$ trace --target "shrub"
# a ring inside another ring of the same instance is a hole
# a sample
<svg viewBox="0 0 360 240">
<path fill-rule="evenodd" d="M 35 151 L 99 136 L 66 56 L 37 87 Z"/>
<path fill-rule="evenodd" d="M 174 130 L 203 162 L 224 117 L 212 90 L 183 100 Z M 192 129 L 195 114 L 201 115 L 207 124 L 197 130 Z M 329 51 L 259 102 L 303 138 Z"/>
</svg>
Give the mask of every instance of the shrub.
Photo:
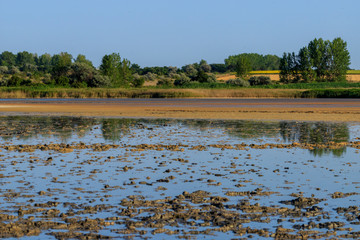
<svg viewBox="0 0 360 240">
<path fill-rule="evenodd" d="M 156 80 L 157 76 L 156 74 L 149 72 L 147 73 L 143 76 L 145 81 L 152 81 Z"/>
<path fill-rule="evenodd" d="M 60 76 L 60 77 L 56 79 L 56 84 L 60 86 L 66 87 L 70 87 L 70 81 L 68 77 L 64 76 Z"/>
<path fill-rule="evenodd" d="M 218 80 L 216 80 L 216 75 L 214 74 L 208 74 L 208 77 L 207 82 L 210 83 L 214 83 Z"/>
<path fill-rule="evenodd" d="M 76 81 L 77 82 L 73 82 L 71 85 L 71 87 L 78 88 L 86 88 L 87 87 L 87 83 L 86 82 Z"/>
<path fill-rule="evenodd" d="M 245 87 L 249 87 L 250 85 L 249 81 L 243 79 L 237 78 L 239 79 L 231 79 L 227 81 L 226 80 L 226 84 L 233 86 Z"/>
<path fill-rule="evenodd" d="M 186 85 L 190 83 L 190 79 L 186 74 L 182 73 L 180 74 L 179 74 L 178 78 L 175 79 L 174 84 L 176 86 L 182 86 Z"/>
<path fill-rule="evenodd" d="M 251 86 L 264 85 L 268 85 L 272 83 L 270 79 L 270 77 L 264 76 L 254 76 L 249 79 L 250 86 L 251 84 Z"/>
<path fill-rule="evenodd" d="M 142 87 L 144 85 L 145 81 L 144 77 L 139 76 L 138 74 L 136 77 L 134 73 L 133 77 L 133 81 L 131 83 L 132 86 L 137 88 L 138 87 Z"/>
<path fill-rule="evenodd" d="M 174 80 L 170 79 L 172 78 L 161 77 L 157 83 L 157 86 L 164 86 L 168 87 L 173 86 Z"/>
<path fill-rule="evenodd" d="M 16 87 L 20 86 L 23 80 L 18 76 L 17 75 L 13 75 L 7 82 L 7 86 L 16 86 Z"/>
<path fill-rule="evenodd" d="M 20 72 L 20 70 L 15 66 L 11 66 L 9 69 L 8 73 L 11 74 L 19 74 Z"/>
<path fill-rule="evenodd" d="M 176 79 L 180 77 L 180 74 L 172 72 L 168 74 L 169 77 L 173 79 Z"/>
<path fill-rule="evenodd" d="M 107 76 L 102 75 L 98 74 L 95 74 L 93 77 L 88 80 L 87 85 L 90 87 L 109 87 L 111 85 L 111 81 L 109 77 Z"/>
<path fill-rule="evenodd" d="M 209 81 L 208 80 L 209 76 L 203 71 L 198 71 L 198 73 L 196 77 L 192 79 L 195 81 L 197 81 L 201 83 L 205 83 Z"/>
<path fill-rule="evenodd" d="M 38 70 L 37 66 L 33 64 L 25 63 L 27 64 L 24 64 L 21 68 L 20 67 L 21 71 L 28 72 L 34 72 Z"/>
<path fill-rule="evenodd" d="M 3 86 L 7 86 L 7 84 L 9 80 L 7 77 L 2 77 L 4 78 L 0 78 L 0 86 L 2 87 Z"/>
<path fill-rule="evenodd" d="M 42 79 L 42 83 L 48 85 L 55 85 L 55 81 L 54 80 L 51 76 L 51 74 L 48 73 L 44 74 L 44 75 Z"/>
<path fill-rule="evenodd" d="M 7 66 L 0 66 L 0 74 L 4 74 L 8 73 L 9 70 Z"/>
</svg>

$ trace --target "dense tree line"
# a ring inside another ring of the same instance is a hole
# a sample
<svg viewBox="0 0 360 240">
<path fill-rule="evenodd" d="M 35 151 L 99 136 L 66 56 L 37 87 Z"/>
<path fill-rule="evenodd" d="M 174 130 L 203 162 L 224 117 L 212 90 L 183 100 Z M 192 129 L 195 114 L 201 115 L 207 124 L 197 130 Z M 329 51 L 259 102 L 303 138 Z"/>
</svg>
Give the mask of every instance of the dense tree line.
<svg viewBox="0 0 360 240">
<path fill-rule="evenodd" d="M 278 70 L 279 68 L 280 59 L 278 56 L 274 55 L 262 55 L 255 53 L 244 53 L 230 56 L 226 59 L 224 60 L 226 66 L 228 70 L 232 71 L 236 71 L 236 68 L 240 59 L 246 59 L 249 63 L 250 67 L 249 65 L 251 71 L 262 70 Z"/>
<path fill-rule="evenodd" d="M 74 58 L 71 54 L 64 52 L 55 55 L 45 54 L 39 56 L 25 51 L 16 54 L 6 51 L 0 54 L 0 86 L 46 85 L 51 85 L 67 87 L 123 87 L 130 86 L 137 87 L 142 86 L 145 81 L 151 81 L 158 80 L 158 85 L 182 85 L 194 82 L 213 82 L 216 80 L 215 75 L 210 72 L 212 68 L 204 59 L 197 63 L 189 64 L 179 68 L 170 66 L 158 67 L 146 67 L 142 68 L 137 64 L 133 64 L 128 60 L 120 57 L 119 53 L 112 53 L 103 57 L 99 68 L 95 68 L 90 60 L 81 54 Z M 220 71 L 225 71 L 222 65 L 218 64 L 214 67 Z"/>
<path fill-rule="evenodd" d="M 272 83 L 269 78 L 259 77 L 253 77 L 249 79 L 249 71 L 260 70 L 281 70 L 280 76 L 282 82 L 287 83 L 291 82 L 332 81 L 340 81 L 345 79 L 345 75 L 350 63 L 350 57 L 346 47 L 346 43 L 340 38 L 336 38 L 332 42 L 319 38 L 310 42 L 308 46 L 300 49 L 298 54 L 285 52 L 282 58 L 274 55 L 262 55 L 254 53 L 244 53 L 230 56 L 221 63 L 208 64 L 205 60 L 183 66 L 179 68 L 171 66 L 140 67 L 139 65 L 121 57 L 117 52 L 103 56 L 101 64 L 97 69 L 85 56 L 80 54 L 75 58 L 70 54 L 66 52 L 52 55 L 48 54 L 39 55 L 25 51 L 14 54 L 8 51 L 0 53 L 0 86 L 47 85 L 67 87 L 141 87 L 145 82 L 156 81 L 158 86 L 182 86 L 195 83 L 216 83 L 215 73 L 236 72 L 238 79 L 233 79 L 227 83 L 238 86 L 261 85 Z"/>
<path fill-rule="evenodd" d="M 307 46 L 300 49 L 298 54 L 293 53 L 284 53 L 280 63 L 280 80 L 285 83 L 294 82 L 332 81 L 346 81 L 346 72 L 349 68 L 350 62 L 350 55 L 347 49 L 347 43 L 340 38 L 336 38 L 332 41 L 326 40 L 320 38 L 312 40 Z"/>
<path fill-rule="evenodd" d="M 3 86 L 14 86 L 39 84 L 54 85 L 66 87 L 115 87 L 131 85 L 133 79 L 130 67 L 130 62 L 126 59 L 121 59 L 120 55 L 115 53 L 103 57 L 101 65 L 99 69 L 95 68 L 90 60 L 86 59 L 86 56 L 79 54 L 75 59 L 71 54 L 64 52 L 55 55 L 45 54 L 39 56 L 25 51 L 16 54 L 6 51 L 0 54 L 0 73 L 2 76 L 0 83 Z"/>
</svg>

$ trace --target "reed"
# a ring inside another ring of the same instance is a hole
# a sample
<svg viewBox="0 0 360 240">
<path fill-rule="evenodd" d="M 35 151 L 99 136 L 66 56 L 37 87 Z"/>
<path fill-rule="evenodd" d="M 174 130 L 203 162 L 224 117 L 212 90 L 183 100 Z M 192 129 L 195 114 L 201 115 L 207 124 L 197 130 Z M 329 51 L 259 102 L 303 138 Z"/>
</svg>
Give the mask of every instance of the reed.
<svg viewBox="0 0 360 240">
<path fill-rule="evenodd" d="M 306 98 L 360 98 L 360 89 L 311 89 L 313 90 L 309 90 L 302 92 L 301 97 Z"/>
<path fill-rule="evenodd" d="M 248 88 L 226 89 L 206 89 L 202 88 L 186 89 L 110 89 L 67 89 L 57 88 L 43 89 L 9 88 L 0 88 L 0 98 L 211 98 L 213 97 L 222 98 L 293 98 L 300 97 L 303 90 L 293 89 L 264 89 Z"/>
</svg>

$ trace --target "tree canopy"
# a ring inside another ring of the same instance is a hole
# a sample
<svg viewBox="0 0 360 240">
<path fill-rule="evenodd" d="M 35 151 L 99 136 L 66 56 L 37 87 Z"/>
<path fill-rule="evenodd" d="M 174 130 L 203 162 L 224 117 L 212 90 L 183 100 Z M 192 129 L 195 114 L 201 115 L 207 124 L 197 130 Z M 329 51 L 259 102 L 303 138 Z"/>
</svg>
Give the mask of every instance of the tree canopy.
<svg viewBox="0 0 360 240">
<path fill-rule="evenodd" d="M 336 38 L 332 41 L 314 38 L 308 45 L 308 46 L 301 48 L 297 54 L 293 53 L 284 53 L 280 63 L 280 80 L 283 82 L 296 82 L 303 81 L 301 82 L 324 81 L 342 81 L 346 80 L 346 72 L 349 68 L 350 64 L 350 55 L 347 49 L 347 43 L 340 38 Z"/>
<path fill-rule="evenodd" d="M 236 71 L 237 68 L 239 64 L 240 59 L 247 59 L 241 61 L 245 62 L 244 61 L 248 62 L 249 66 L 249 71 L 264 70 L 278 70 L 279 68 L 280 59 L 278 56 L 274 55 L 262 55 L 255 53 L 241 53 L 243 54 L 233 55 L 228 57 L 228 58 L 224 60 L 226 66 L 228 70 L 232 71 Z"/>
<path fill-rule="evenodd" d="M 280 76 L 282 82 L 341 81 L 345 80 L 345 76 L 350 64 L 350 58 L 346 42 L 340 38 L 336 38 L 332 41 L 319 38 L 312 41 L 306 46 L 300 49 L 298 53 L 284 53 L 282 58 L 274 55 L 263 55 L 255 53 L 243 53 L 230 56 L 224 60 L 224 63 L 216 63 L 210 64 L 204 59 L 181 67 L 169 66 L 147 66 L 143 67 L 126 59 L 121 57 L 119 53 L 113 53 L 104 55 L 98 68 L 84 55 L 80 54 L 74 57 L 69 53 L 63 52 L 53 55 L 46 53 L 39 55 L 25 51 L 14 53 L 5 51 L 0 54 L 0 86 L 16 86 L 37 84 L 67 87 L 141 87 L 145 81 L 157 81 L 157 85 L 167 87 L 175 85 L 179 86 L 203 83 L 215 86 L 216 78 L 214 73 L 236 72 L 236 76 L 247 80 L 250 71 L 259 70 L 281 70 Z M 244 85 L 242 81 L 238 81 L 233 84 Z M 262 82 L 258 78 L 252 82 Z"/>
</svg>

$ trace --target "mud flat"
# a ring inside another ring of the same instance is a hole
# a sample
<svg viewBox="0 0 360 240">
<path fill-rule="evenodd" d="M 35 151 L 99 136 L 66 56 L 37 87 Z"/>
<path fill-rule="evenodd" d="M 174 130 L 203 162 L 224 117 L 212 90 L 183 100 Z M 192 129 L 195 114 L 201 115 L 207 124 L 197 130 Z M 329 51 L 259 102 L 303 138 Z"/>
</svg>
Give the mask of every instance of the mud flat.
<svg viewBox="0 0 360 240">
<path fill-rule="evenodd" d="M 123 238 L 148 239 L 192 239 L 197 238 L 220 239 L 337 239 L 341 238 L 356 239 L 360 238 L 359 179 L 360 124 L 356 123 L 335 122 L 185 120 L 96 118 L 84 117 L 9 116 L 0 118 L 0 237 L 27 239 L 100 239 Z"/>
<path fill-rule="evenodd" d="M 69 99 L 56 99 L 52 100 L 40 99 L 36 100 L 32 99 L 24 100 L 2 100 L 0 103 L 0 111 L 3 115 L 14 114 L 78 116 L 96 116 L 129 117 L 170 118 L 181 119 L 219 119 L 286 120 L 311 121 L 359 121 L 360 117 L 360 101 L 356 99 L 246 99 L 137 99 L 115 99 L 111 100 L 95 99 Z"/>
</svg>

